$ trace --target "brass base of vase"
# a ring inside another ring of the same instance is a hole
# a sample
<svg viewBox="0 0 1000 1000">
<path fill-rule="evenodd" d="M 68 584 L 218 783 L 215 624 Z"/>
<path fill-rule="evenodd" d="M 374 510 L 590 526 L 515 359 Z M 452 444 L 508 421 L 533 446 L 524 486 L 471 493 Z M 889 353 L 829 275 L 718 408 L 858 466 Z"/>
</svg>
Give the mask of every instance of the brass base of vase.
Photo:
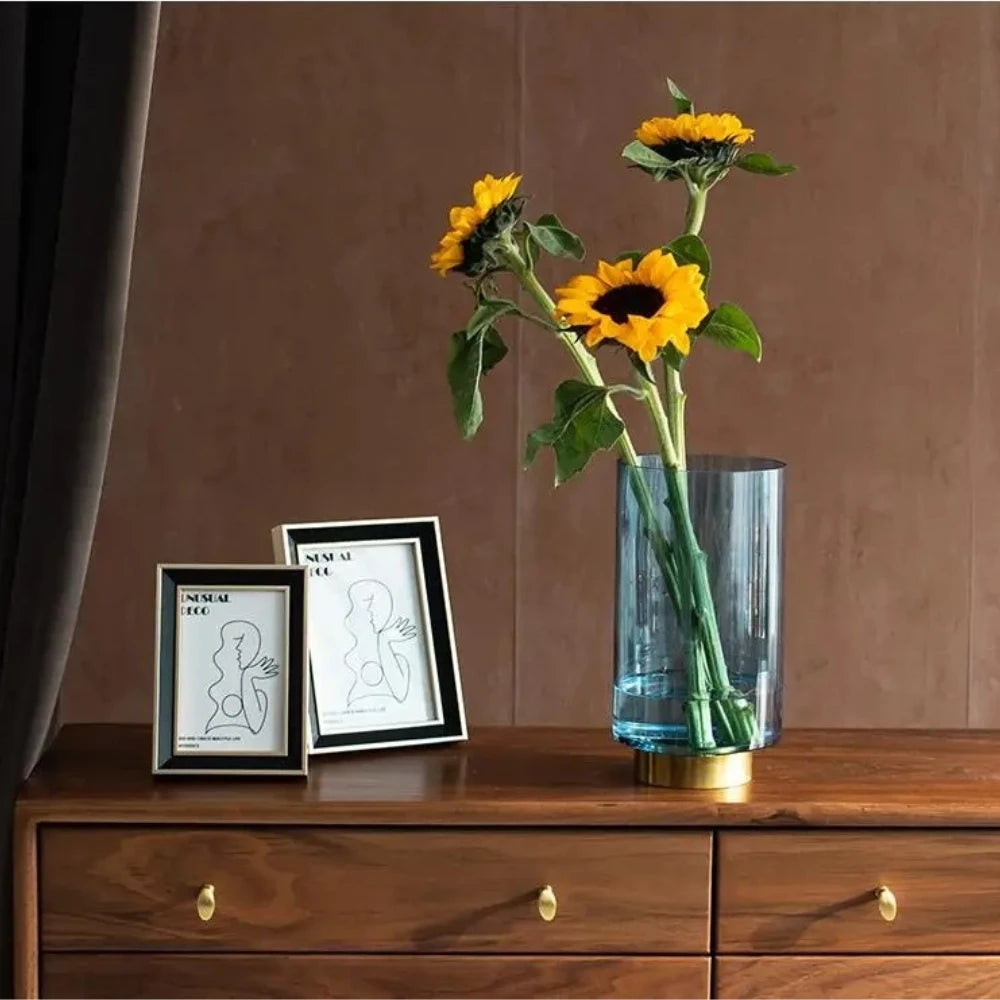
<svg viewBox="0 0 1000 1000">
<path fill-rule="evenodd" d="M 752 776 L 752 753 L 748 751 L 712 756 L 686 756 L 635 751 L 635 778 L 638 783 L 673 788 L 702 789 L 722 789 L 740 786 L 750 783 Z"/>
</svg>

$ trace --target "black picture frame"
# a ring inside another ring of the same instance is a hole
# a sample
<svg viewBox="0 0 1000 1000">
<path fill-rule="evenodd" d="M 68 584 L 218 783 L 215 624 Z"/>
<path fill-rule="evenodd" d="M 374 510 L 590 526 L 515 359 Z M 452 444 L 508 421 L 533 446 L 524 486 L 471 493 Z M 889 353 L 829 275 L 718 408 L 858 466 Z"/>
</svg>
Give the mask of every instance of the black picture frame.
<svg viewBox="0 0 1000 1000">
<path fill-rule="evenodd" d="M 425 632 L 431 647 L 440 707 L 441 721 L 394 727 L 390 729 L 367 728 L 333 733 L 321 731 L 313 671 L 313 656 L 309 657 L 308 709 L 310 753 L 321 754 L 461 741 L 467 739 L 467 729 L 439 520 L 436 516 L 411 518 L 281 524 L 271 531 L 276 560 L 286 564 L 304 564 L 299 547 L 311 545 L 359 548 L 369 544 L 416 541 L 419 553 L 418 562 L 426 608 Z M 314 602 L 320 600 L 317 584 L 313 583 Z M 310 643 L 316 642 L 314 628 L 310 633 Z M 319 613 L 319 604 L 313 603 L 313 613 Z"/>
<path fill-rule="evenodd" d="M 308 768 L 308 735 L 306 718 L 308 673 L 306 633 L 308 576 L 303 566 L 159 564 L 156 573 L 155 699 L 153 735 L 153 775 L 176 775 L 306 776 Z M 200 749 L 193 752 L 178 748 L 177 726 L 179 685 L 182 672 L 190 670 L 212 682 L 212 666 L 204 662 L 188 665 L 180 662 L 181 600 L 187 590 L 206 593 L 217 590 L 224 594 L 227 589 L 243 591 L 284 591 L 285 629 L 282 649 L 286 657 L 283 718 L 284 752 L 211 752 Z"/>
</svg>

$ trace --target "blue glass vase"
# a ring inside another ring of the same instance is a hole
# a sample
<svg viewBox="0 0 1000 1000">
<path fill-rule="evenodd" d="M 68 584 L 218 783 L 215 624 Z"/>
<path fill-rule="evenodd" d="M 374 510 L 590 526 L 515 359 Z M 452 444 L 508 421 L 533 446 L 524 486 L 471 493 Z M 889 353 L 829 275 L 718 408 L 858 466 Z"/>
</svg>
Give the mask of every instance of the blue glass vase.
<svg viewBox="0 0 1000 1000">
<path fill-rule="evenodd" d="M 783 524 L 784 463 L 767 459 L 693 456 L 684 472 L 669 473 L 659 456 L 643 455 L 637 468 L 620 464 L 618 484 L 616 645 L 613 722 L 614 738 L 645 754 L 711 758 L 741 754 L 776 742 L 781 731 Z M 680 511 L 689 519 L 685 530 Z"/>
</svg>

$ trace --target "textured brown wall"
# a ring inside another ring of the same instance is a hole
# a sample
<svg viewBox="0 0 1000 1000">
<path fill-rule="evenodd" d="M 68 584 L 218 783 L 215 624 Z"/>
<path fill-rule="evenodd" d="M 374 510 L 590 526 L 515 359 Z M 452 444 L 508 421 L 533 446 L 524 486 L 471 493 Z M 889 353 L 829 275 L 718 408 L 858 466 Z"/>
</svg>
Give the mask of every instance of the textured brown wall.
<svg viewBox="0 0 1000 1000">
<path fill-rule="evenodd" d="M 599 253 L 655 244 L 677 233 L 681 192 L 624 169 L 616 154 L 639 118 L 666 111 L 661 76 L 674 74 L 706 109 L 733 110 L 758 129 L 759 145 L 801 164 L 802 174 L 781 181 L 736 175 L 713 195 L 706 232 L 716 257 L 715 293 L 744 303 L 766 334 L 763 366 L 705 347 L 689 376 L 694 449 L 771 454 L 789 461 L 786 721 L 799 725 L 997 725 L 999 718 L 1000 553 L 997 344 L 1000 213 L 997 196 L 1000 14 L 994 5 L 548 4 L 166 5 L 154 91 L 121 392 L 93 560 L 63 702 L 68 720 L 147 720 L 151 711 L 152 565 L 157 561 L 268 561 L 268 528 L 279 521 L 441 514 L 471 721 L 602 724 L 608 719 L 613 583 L 613 462 L 609 459 L 554 495 L 547 460 L 525 474 L 517 466 L 523 435 L 548 416 L 552 388 L 567 372 L 565 357 L 534 328 L 510 335 L 515 355 L 487 380 L 487 426 L 473 445 L 457 440 L 442 382 L 446 340 L 468 307 L 458 281 L 440 282 L 425 266 L 449 207 L 483 171 L 523 170 L 534 211 L 555 210 Z"/>
</svg>

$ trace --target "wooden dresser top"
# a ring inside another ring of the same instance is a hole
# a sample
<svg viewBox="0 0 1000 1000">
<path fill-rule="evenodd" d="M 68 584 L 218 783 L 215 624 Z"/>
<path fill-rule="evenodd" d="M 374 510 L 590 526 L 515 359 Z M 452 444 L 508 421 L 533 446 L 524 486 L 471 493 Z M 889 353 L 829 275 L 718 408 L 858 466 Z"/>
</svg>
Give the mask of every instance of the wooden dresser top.
<svg viewBox="0 0 1000 1000">
<path fill-rule="evenodd" d="M 151 733 L 146 725 L 73 725 L 65 727 L 19 795 L 18 810 L 21 822 L 240 823 L 379 825 L 787 826 L 806 825 L 839 826 L 1000 827 L 1000 733 L 977 731 L 911 731 L 791 730 L 778 746 L 756 754 L 751 786 L 719 792 L 679 791 L 635 786 L 630 751 L 614 743 L 605 730 L 517 728 L 480 728 L 463 744 L 311 758 L 309 779 L 155 778 L 150 775 Z"/>
</svg>

